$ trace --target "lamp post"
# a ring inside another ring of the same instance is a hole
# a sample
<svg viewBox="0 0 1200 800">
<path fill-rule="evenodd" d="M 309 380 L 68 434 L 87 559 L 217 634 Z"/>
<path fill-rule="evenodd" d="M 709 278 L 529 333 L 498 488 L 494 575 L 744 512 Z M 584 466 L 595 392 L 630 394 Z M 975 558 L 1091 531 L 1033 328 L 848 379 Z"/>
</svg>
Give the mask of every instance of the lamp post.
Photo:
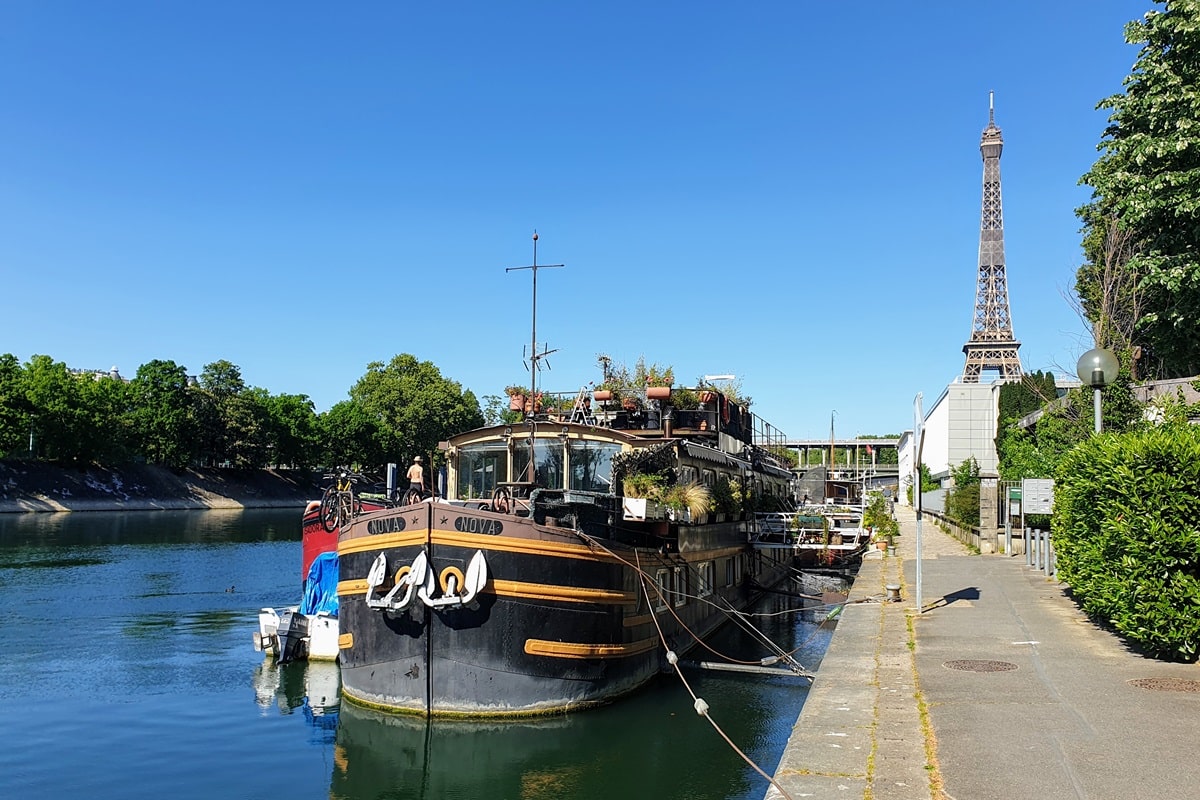
<svg viewBox="0 0 1200 800">
<path fill-rule="evenodd" d="M 1101 348 L 1095 348 L 1083 354 L 1077 362 L 1077 375 L 1084 384 L 1092 387 L 1094 391 L 1093 397 L 1094 413 L 1094 431 L 1098 434 L 1102 429 L 1101 406 L 1101 391 L 1103 387 L 1113 382 L 1117 375 L 1119 366 L 1116 356 L 1109 350 Z"/>
</svg>

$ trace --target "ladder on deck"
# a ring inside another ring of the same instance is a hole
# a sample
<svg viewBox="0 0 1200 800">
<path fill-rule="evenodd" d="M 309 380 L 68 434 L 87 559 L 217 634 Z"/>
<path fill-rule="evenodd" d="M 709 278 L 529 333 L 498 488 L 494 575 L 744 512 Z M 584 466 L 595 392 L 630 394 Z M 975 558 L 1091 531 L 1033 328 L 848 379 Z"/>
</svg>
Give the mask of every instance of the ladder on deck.
<svg viewBox="0 0 1200 800">
<path fill-rule="evenodd" d="M 592 413 L 590 405 L 590 394 L 587 384 L 579 390 L 576 398 L 569 418 L 569 422 L 589 425 L 595 425 L 596 421 L 595 417 Z"/>
</svg>

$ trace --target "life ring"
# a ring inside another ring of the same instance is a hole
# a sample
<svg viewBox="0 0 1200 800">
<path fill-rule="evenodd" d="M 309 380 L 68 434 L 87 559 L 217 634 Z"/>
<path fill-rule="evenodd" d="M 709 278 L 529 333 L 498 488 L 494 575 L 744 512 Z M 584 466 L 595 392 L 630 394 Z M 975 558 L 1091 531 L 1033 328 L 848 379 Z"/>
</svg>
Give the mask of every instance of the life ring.
<svg viewBox="0 0 1200 800">
<path fill-rule="evenodd" d="M 449 594 L 451 590 L 450 585 L 451 577 L 455 580 L 454 588 L 456 592 L 462 592 L 464 585 L 464 574 L 457 566 L 448 566 L 439 574 L 439 584 L 443 594 Z"/>
</svg>

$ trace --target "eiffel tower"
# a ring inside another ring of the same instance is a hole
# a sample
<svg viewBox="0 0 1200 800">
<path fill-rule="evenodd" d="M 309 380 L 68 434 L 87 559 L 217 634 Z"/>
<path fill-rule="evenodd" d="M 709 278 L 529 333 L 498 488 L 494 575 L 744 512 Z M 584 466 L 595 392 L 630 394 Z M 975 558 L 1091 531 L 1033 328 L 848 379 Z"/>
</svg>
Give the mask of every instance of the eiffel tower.
<svg viewBox="0 0 1200 800">
<path fill-rule="evenodd" d="M 966 360 L 962 381 L 966 383 L 979 383 L 984 370 L 998 370 L 1000 381 L 1018 380 L 1023 374 L 1017 351 L 1021 344 L 1015 340 L 1010 316 L 1005 263 L 1000 168 L 999 164 L 1003 145 L 1001 130 L 995 125 L 993 95 L 989 94 L 989 122 L 982 135 L 980 149 L 984 164 L 979 260 L 974 318 L 971 337 L 963 347 Z"/>
</svg>

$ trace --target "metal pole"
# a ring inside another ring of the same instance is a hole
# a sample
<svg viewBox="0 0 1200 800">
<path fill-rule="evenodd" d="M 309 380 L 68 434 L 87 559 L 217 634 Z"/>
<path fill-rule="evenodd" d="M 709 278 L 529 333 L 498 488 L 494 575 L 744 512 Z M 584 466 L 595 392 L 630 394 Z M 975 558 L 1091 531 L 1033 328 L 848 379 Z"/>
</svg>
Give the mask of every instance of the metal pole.
<svg viewBox="0 0 1200 800">
<path fill-rule="evenodd" d="M 1023 545 L 1025 560 L 1025 566 L 1032 566 L 1031 535 L 1030 527 L 1023 527 Z"/>
<path fill-rule="evenodd" d="M 1096 434 L 1101 433 L 1102 429 L 1101 402 L 1101 388 L 1095 385 L 1093 402 L 1094 408 L 1094 430 Z"/>
<path fill-rule="evenodd" d="M 916 560 L 915 567 L 916 601 L 917 614 L 924 612 L 923 595 L 922 558 L 923 550 L 923 536 L 920 467 L 923 456 L 923 414 L 922 405 L 923 393 L 917 393 L 914 403 L 914 450 L 913 471 L 914 505 L 916 512 Z"/>
</svg>

